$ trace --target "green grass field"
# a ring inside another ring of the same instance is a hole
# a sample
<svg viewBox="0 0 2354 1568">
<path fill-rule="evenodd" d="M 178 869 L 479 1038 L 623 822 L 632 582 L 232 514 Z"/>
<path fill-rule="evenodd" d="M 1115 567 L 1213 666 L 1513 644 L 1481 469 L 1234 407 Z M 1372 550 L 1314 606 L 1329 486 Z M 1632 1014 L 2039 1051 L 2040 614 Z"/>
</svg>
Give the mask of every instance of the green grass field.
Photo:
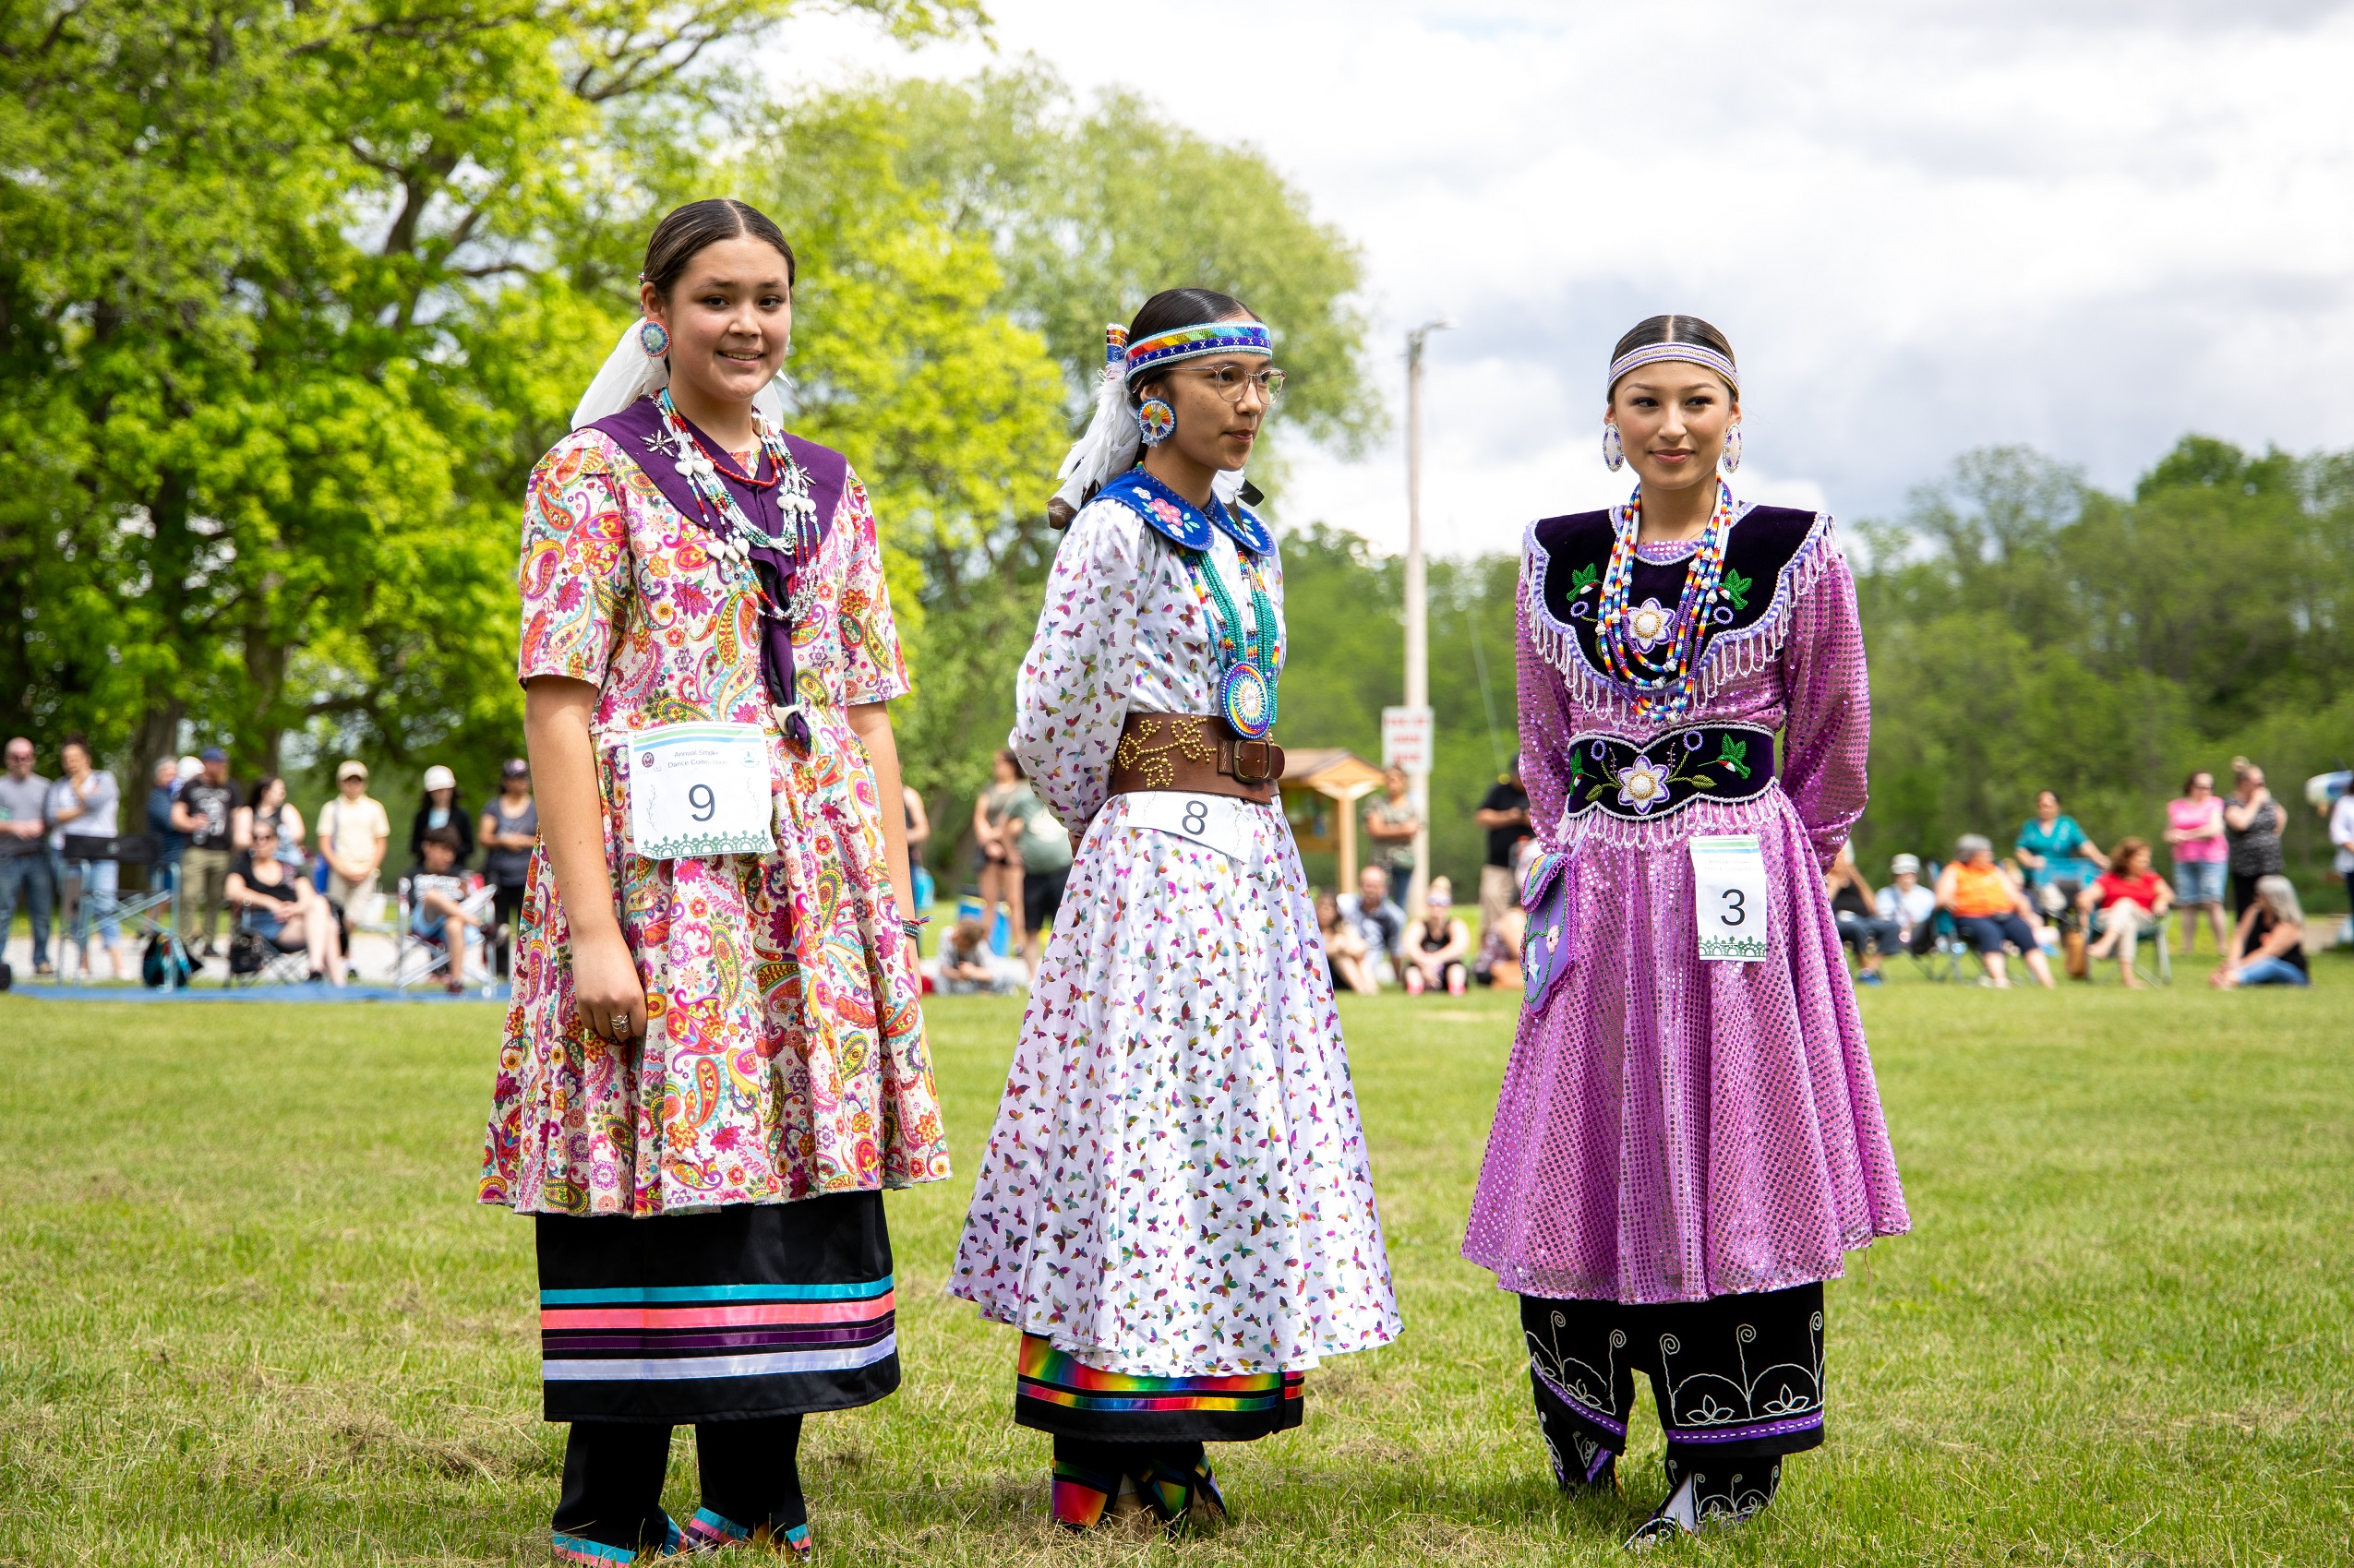
<svg viewBox="0 0 2354 1568">
<path fill-rule="evenodd" d="M 1832 1412 L 1827 1447 L 1799 1458 L 1764 1520 L 1670 1552 L 1725 1563 L 2329 1563 L 2354 1556 L 2354 1068 L 2344 1003 L 2354 964 L 2331 959 L 2310 993 L 2008 993 L 1900 984 L 1863 998 L 1916 1230 L 1858 1256 L 1830 1295 Z M 529 1226 L 471 1202 L 499 1013 L 490 1006 L 79 1005 L 0 998 L 0 1563 L 543 1562 L 562 1433 L 539 1422 Z M 1568 1502 L 1553 1492 L 1537 1440 L 1509 1302 L 1456 1252 L 1513 1017 L 1508 999 L 1382 997 L 1343 1005 L 1408 1328 L 1400 1343 L 1313 1374 L 1303 1430 L 1218 1454 L 1236 1520 L 1179 1543 L 1062 1539 L 1045 1524 L 1045 1440 L 1010 1425 L 1013 1337 L 940 1292 L 1019 1013 L 1009 1001 L 943 999 L 930 1013 L 959 1166 L 956 1179 L 890 1200 L 902 1279 L 903 1392 L 873 1409 L 812 1419 L 803 1449 L 820 1550 L 832 1563 L 1187 1561 L 1195 1563 L 1602 1562 L 1661 1492 L 1656 1424 L 1639 1419 L 1623 1501 Z M 674 1449 L 673 1507 L 693 1507 L 689 1441 Z"/>
</svg>

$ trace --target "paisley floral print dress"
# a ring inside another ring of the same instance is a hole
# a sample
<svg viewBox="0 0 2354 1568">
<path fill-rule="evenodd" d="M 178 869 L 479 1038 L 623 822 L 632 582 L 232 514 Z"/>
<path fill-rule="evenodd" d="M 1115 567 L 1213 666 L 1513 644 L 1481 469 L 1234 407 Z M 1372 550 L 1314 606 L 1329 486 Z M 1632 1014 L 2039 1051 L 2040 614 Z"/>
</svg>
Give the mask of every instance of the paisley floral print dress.
<svg viewBox="0 0 2354 1568">
<path fill-rule="evenodd" d="M 1189 838 L 1130 824 L 1132 796 L 1106 794 L 1124 717 L 1135 712 L 1215 713 L 1216 664 L 1204 602 L 1177 547 L 1134 507 L 1100 497 L 1080 512 L 1059 549 L 1033 645 L 1020 673 L 1013 748 L 1039 792 L 1065 821 L 1087 826 L 1033 991 L 968 1215 L 949 1290 L 1031 1336 L 1025 1375 L 1064 1356 L 1087 1369 L 1069 1399 L 1088 1401 L 1110 1386 L 1099 1373 L 1147 1379 L 1264 1378 L 1279 1399 L 1281 1376 L 1395 1338 L 1400 1323 L 1325 957 L 1295 845 L 1279 807 L 1238 802 L 1250 842 L 1241 861 Z M 1237 588 L 1243 581 L 1234 543 L 1217 533 L 1205 564 Z M 1279 618 L 1280 569 L 1271 550 L 1261 557 Z M 1195 1391 L 1150 1385 L 1160 1403 L 1183 1404 Z"/>
<path fill-rule="evenodd" d="M 517 943 L 515 976 L 480 1182 L 481 1201 L 538 1215 L 652 1216 L 900 1187 L 945 1178 L 950 1169 L 912 970 L 886 868 L 881 800 L 867 756 L 846 719 L 848 706 L 886 700 L 908 689 L 866 493 L 847 466 L 815 557 L 801 566 L 818 591 L 791 632 L 797 694 L 809 727 L 807 747 L 787 739 L 761 676 L 759 605 L 705 549 L 705 530 L 684 517 L 614 437 L 591 426 L 559 441 L 532 474 L 522 530 L 521 679 L 557 675 L 598 685 L 595 736 L 607 849 L 622 928 L 647 987 L 648 1035 L 624 1047 L 582 1027 L 575 1015 L 567 921 L 545 851 L 534 851 Z M 759 724 L 768 733 L 775 853 L 653 861 L 630 853 L 630 736 L 651 726 L 691 721 Z"/>
</svg>

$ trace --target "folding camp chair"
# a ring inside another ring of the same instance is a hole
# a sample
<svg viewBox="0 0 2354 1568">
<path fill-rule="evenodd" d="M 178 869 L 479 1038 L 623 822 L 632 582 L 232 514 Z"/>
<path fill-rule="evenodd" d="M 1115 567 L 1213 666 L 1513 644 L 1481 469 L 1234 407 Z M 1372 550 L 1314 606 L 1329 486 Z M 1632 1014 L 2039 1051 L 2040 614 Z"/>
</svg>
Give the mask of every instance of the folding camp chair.
<svg viewBox="0 0 2354 1568">
<path fill-rule="evenodd" d="M 153 834 L 92 835 L 66 833 L 61 856 L 70 868 L 84 862 L 114 862 L 118 868 L 117 892 L 110 893 L 84 888 L 78 876 L 70 877 L 71 888 L 59 890 L 66 903 L 67 935 L 55 969 L 61 984 L 68 971 L 68 955 L 78 955 L 84 977 L 88 975 L 87 945 L 94 929 L 112 921 L 133 938 L 132 947 L 162 943 L 165 952 L 160 967 L 167 988 L 184 981 L 193 965 L 170 917 L 176 893 L 170 888 L 123 889 L 120 884 L 122 871 L 150 872 L 154 865 L 157 844 Z"/>
<path fill-rule="evenodd" d="M 465 954 L 453 949 L 445 936 L 428 936 L 414 930 L 414 892 L 410 877 L 404 876 L 398 881 L 396 896 L 398 914 L 394 968 L 390 982 L 395 987 L 409 988 L 434 983 L 464 982 L 466 970 Z M 471 890 L 459 903 L 476 933 L 483 932 L 496 900 L 496 887 L 486 883 Z"/>
</svg>

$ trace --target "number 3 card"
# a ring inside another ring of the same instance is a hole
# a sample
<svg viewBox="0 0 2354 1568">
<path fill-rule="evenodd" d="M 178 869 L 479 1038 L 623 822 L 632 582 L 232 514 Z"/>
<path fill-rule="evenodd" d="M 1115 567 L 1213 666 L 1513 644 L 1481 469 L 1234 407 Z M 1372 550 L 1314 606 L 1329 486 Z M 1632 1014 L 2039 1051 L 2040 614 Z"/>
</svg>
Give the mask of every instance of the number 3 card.
<svg viewBox="0 0 2354 1568">
<path fill-rule="evenodd" d="M 1706 961 L 1759 962 L 1766 958 L 1769 894 L 1759 839 L 1756 834 L 1696 836 L 1688 842 L 1695 873 L 1695 902 L 1699 958 Z"/>
<path fill-rule="evenodd" d="M 629 744 L 631 828 L 633 853 L 653 859 L 773 852 L 775 847 L 765 732 L 759 725 L 691 723 L 660 726 L 634 734 Z"/>
</svg>

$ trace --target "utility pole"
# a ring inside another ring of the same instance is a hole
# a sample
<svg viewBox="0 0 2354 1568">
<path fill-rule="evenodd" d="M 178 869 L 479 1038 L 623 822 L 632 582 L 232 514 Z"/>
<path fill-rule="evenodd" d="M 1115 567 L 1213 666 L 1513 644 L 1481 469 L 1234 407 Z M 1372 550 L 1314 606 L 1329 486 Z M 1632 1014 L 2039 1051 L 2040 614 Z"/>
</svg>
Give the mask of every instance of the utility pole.
<svg viewBox="0 0 2354 1568">
<path fill-rule="evenodd" d="M 1427 656 L 1427 592 L 1421 511 L 1422 476 L 1422 397 L 1424 348 L 1428 336 L 1452 324 L 1434 318 L 1407 333 L 1408 405 L 1408 538 L 1404 571 L 1404 706 L 1421 727 L 1422 742 L 1408 769 L 1411 798 L 1421 825 L 1413 844 L 1414 868 L 1406 898 L 1409 913 L 1420 917 L 1429 880 L 1429 779 L 1435 738 L 1429 703 Z"/>
</svg>

